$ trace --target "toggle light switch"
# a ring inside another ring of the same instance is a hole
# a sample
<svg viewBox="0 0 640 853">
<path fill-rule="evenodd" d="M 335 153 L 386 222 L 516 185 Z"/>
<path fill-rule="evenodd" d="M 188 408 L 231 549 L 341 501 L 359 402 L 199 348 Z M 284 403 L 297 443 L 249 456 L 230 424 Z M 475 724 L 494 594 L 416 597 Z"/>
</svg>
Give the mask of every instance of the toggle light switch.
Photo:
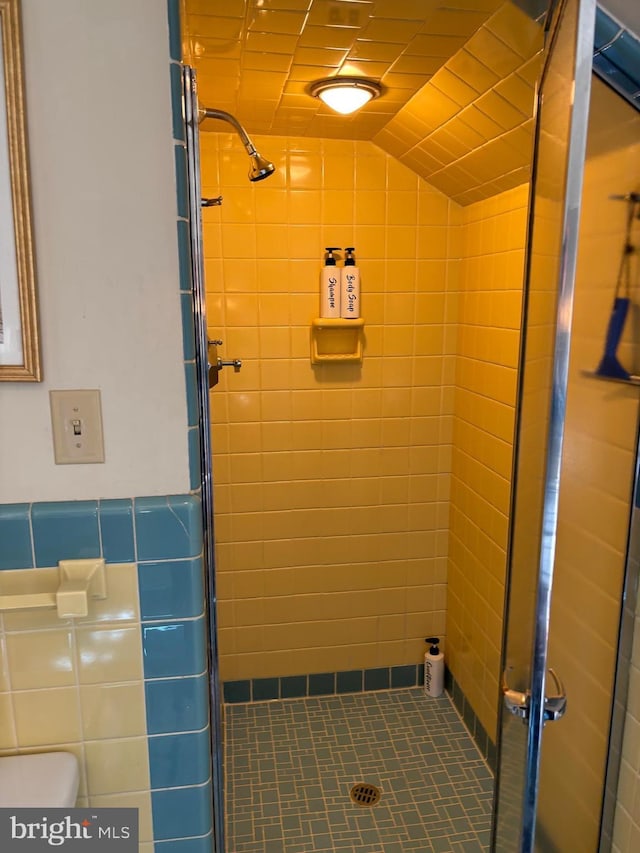
<svg viewBox="0 0 640 853">
<path fill-rule="evenodd" d="M 53 433 L 55 464 L 103 463 L 105 459 L 103 437 L 100 394 L 99 390 L 66 390 L 64 391 L 50 391 L 50 402 Z"/>
</svg>

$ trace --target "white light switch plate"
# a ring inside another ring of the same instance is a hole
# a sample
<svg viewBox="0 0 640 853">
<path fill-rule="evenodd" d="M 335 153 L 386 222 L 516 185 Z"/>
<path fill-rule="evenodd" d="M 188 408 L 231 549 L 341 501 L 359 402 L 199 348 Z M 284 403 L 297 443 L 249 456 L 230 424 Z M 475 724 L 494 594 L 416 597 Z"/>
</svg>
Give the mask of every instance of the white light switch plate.
<svg viewBox="0 0 640 853">
<path fill-rule="evenodd" d="M 55 464 L 103 463 L 105 458 L 102 425 L 100 390 L 79 390 L 49 391 L 53 434 Z"/>
</svg>

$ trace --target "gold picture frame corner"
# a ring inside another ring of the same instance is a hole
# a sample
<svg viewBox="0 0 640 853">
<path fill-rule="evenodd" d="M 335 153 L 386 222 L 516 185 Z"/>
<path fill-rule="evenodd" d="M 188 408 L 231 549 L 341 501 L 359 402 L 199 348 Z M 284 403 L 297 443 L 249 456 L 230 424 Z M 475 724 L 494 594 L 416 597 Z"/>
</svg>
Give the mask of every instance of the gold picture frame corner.
<svg viewBox="0 0 640 853">
<path fill-rule="evenodd" d="M 2 65 L 0 69 L 0 96 L 2 100 L 0 111 L 0 140 L 5 139 L 4 143 L 0 142 L 0 203 L 7 205 L 0 220 L 0 244 L 9 247 L 0 273 L 0 381 L 20 382 L 37 382 L 42 380 L 38 307 L 31 209 L 30 180 L 28 164 L 20 0 L 0 0 L 0 37 L 2 41 Z"/>
</svg>

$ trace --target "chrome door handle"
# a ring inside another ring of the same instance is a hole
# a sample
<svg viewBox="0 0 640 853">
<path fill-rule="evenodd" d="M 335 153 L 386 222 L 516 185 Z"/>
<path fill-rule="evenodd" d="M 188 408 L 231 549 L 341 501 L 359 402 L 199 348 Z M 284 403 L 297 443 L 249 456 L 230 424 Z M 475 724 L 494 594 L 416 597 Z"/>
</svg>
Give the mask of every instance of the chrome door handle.
<svg viewBox="0 0 640 853">
<path fill-rule="evenodd" d="M 552 677 L 557 692 L 553 695 L 545 697 L 544 708 L 544 723 L 558 720 L 565 714 L 567 703 L 566 691 L 561 681 L 553 669 L 549 668 L 548 672 Z M 519 717 L 524 721 L 528 720 L 530 711 L 530 692 L 518 691 L 508 687 L 505 671 L 503 675 L 502 689 L 505 706 L 510 713 Z"/>
<path fill-rule="evenodd" d="M 553 669 L 549 668 L 548 672 L 552 677 L 557 691 L 555 695 L 545 697 L 544 712 L 544 716 L 545 722 L 555 721 L 561 718 L 566 713 L 567 699 L 566 692 L 563 684 Z"/>
<path fill-rule="evenodd" d="M 513 689 L 508 686 L 506 678 L 506 670 L 503 674 L 502 690 L 505 706 L 510 713 L 521 718 L 523 721 L 528 719 L 530 703 L 530 693 L 518 691 Z"/>
</svg>

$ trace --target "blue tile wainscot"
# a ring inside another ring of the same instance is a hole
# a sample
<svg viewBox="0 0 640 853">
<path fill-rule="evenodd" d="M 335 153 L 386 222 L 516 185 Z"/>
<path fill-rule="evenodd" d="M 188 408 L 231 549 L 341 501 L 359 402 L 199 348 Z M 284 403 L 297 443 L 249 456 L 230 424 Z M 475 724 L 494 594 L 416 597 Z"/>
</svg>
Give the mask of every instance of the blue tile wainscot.
<svg viewBox="0 0 640 853">
<path fill-rule="evenodd" d="M 200 501 L 198 495 L 176 495 L 112 500 L 0 505 L 0 570 L 55 566 L 60 559 L 104 557 L 107 563 L 133 562 L 137 564 L 145 687 L 147 731 L 155 846 L 157 853 L 188 850 L 197 853 L 210 851 L 212 826 L 205 609 L 201 557 L 202 541 Z"/>
</svg>

